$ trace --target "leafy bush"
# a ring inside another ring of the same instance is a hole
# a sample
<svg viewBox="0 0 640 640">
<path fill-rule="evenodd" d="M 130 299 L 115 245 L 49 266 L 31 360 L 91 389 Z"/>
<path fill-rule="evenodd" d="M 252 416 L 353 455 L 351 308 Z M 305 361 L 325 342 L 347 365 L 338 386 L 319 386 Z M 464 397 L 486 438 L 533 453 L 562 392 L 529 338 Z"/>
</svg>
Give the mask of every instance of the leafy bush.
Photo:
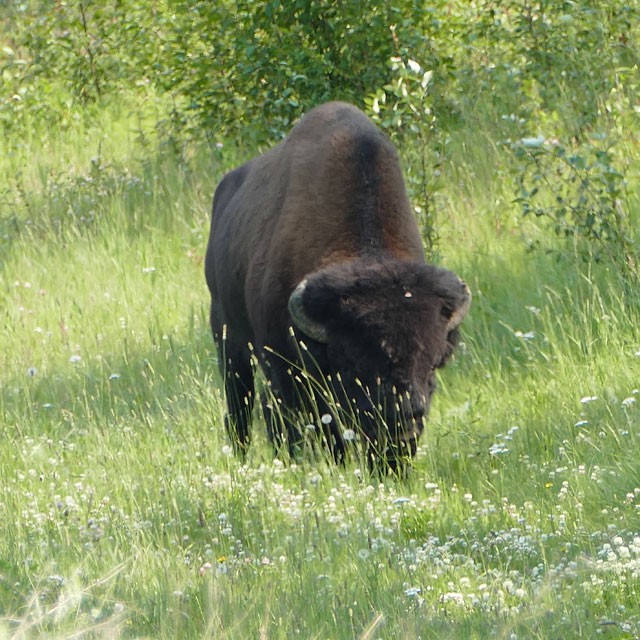
<svg viewBox="0 0 640 640">
<path fill-rule="evenodd" d="M 49 2 L 45 0 L 25 1 L 0 11 L 0 42 L 3 56 L 0 60 L 0 125 L 7 131 L 15 131 L 16 127 L 27 128 L 30 118 L 56 126 L 64 126 L 76 104 L 81 106 L 112 95 L 143 81 L 146 64 L 143 60 L 150 55 L 147 33 L 138 20 L 144 13 L 145 3 L 134 3 L 129 0 L 116 0 L 105 4 L 84 0 L 77 2 Z"/>
<path fill-rule="evenodd" d="M 164 139 L 204 139 L 212 143 L 238 141 L 250 152 L 283 136 L 302 113 L 328 99 L 344 99 L 364 108 L 394 138 L 406 161 L 408 187 L 422 226 L 428 250 L 437 246 L 435 198 L 450 135 L 473 128 L 494 137 L 522 138 L 529 131 L 544 130 L 567 143 L 515 154 L 520 169 L 519 196 L 532 212 L 556 220 L 560 234 L 584 238 L 591 246 L 622 243 L 631 257 L 626 221 L 616 213 L 624 208 L 623 185 L 607 148 L 589 146 L 595 130 L 623 132 L 638 110 L 640 7 L 619 0 L 603 3 L 592 0 L 486 0 L 479 2 L 436 0 L 426 8 L 417 0 L 402 0 L 393 4 L 324 0 L 219 0 L 78 0 L 26 0 L 0 7 L 0 127 L 6 132 L 27 131 L 30 119 L 63 129 L 77 110 L 150 85 L 168 105 Z M 20 136 L 12 135 L 10 144 L 20 144 Z"/>
<path fill-rule="evenodd" d="M 415 60 L 394 57 L 389 61 L 393 76 L 391 81 L 366 98 L 365 103 L 367 112 L 390 136 L 393 140 L 399 143 L 407 161 L 406 179 L 410 197 L 419 220 L 427 251 L 434 252 L 438 242 L 438 236 L 434 198 L 437 189 L 443 155 L 440 131 L 432 107 L 433 101 L 429 93 L 433 72 L 425 69 Z"/>
<path fill-rule="evenodd" d="M 476 115 L 479 96 L 499 110 L 531 119 L 546 111 L 560 111 L 569 136 L 579 134 L 593 125 L 612 90 L 633 93 L 638 83 L 629 83 L 639 59 L 637 42 L 640 11 L 635 5 L 616 2 L 542 0 L 470 3 L 439 0 L 426 8 L 416 0 L 404 0 L 393 5 L 329 0 L 261 0 L 253 3 L 246 0 L 111 0 L 107 2 L 23 0 L 20 4 L 0 9 L 4 45 L 2 107 L 8 125 L 11 111 L 31 95 L 34 104 L 48 102 L 47 89 L 53 81 L 62 82 L 73 99 L 87 102 L 149 81 L 172 98 L 172 121 L 183 134 L 251 138 L 258 143 L 282 136 L 302 112 L 327 99 L 345 99 L 363 107 L 364 98 L 388 85 L 394 77 L 388 63 L 391 58 L 414 59 L 433 72 L 431 87 L 432 110 L 442 124 L 447 126 Z M 256 119 L 266 124 L 255 128 Z"/>
<path fill-rule="evenodd" d="M 471 64 L 461 65 L 464 87 L 479 81 L 486 96 L 492 96 L 499 107 L 529 119 L 550 111 L 559 115 L 568 136 L 581 135 L 590 130 L 602 112 L 602 102 L 615 90 L 634 92 L 639 81 L 625 87 L 621 84 L 620 69 L 637 67 L 640 60 L 638 46 L 638 26 L 640 22 L 640 8 L 634 3 L 616 1 L 603 3 L 596 0 L 499 0 L 486 0 L 462 31 L 461 40 Z M 478 92 L 470 91 L 469 99 L 474 100 Z"/>
<path fill-rule="evenodd" d="M 178 95 L 173 114 L 181 126 L 215 135 L 221 133 L 246 137 L 250 131 L 255 143 L 282 137 L 301 114 L 316 104 L 332 99 L 343 99 L 362 106 L 363 97 L 390 79 L 388 61 L 391 56 L 405 53 L 421 43 L 419 3 L 405 2 L 402 8 L 351 1 L 336 3 L 331 0 L 309 0 L 248 2 L 244 0 L 216 3 L 183 0 L 171 4 L 173 14 L 171 29 L 162 44 L 161 66 L 154 67 L 154 76 L 164 89 Z M 266 123 L 258 128 L 250 126 L 258 119 Z"/>
<path fill-rule="evenodd" d="M 520 161 L 516 181 L 519 193 L 515 201 L 521 204 L 523 216 L 532 215 L 549 219 L 556 234 L 576 242 L 586 257 L 600 260 L 604 257 L 631 270 L 635 268 L 638 249 L 634 244 L 628 219 L 628 200 L 625 175 L 616 165 L 614 143 L 602 136 L 594 137 L 578 147 L 568 148 L 557 139 L 547 140 L 542 136 L 521 140 L 512 147 L 515 155 Z"/>
</svg>

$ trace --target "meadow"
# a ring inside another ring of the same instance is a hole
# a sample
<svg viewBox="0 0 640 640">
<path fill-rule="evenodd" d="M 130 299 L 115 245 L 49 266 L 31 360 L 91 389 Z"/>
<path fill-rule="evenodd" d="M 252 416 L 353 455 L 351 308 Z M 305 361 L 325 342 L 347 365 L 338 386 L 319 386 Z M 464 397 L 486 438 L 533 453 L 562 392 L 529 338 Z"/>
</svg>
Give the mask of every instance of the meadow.
<svg viewBox="0 0 640 640">
<path fill-rule="evenodd" d="M 208 320 L 209 296 L 204 279 L 203 262 L 213 190 L 224 173 L 255 153 L 257 145 L 224 133 L 171 145 L 155 125 L 167 115 L 167 99 L 152 88 L 139 88 L 69 109 L 65 120 L 53 128 L 42 114 L 22 114 L 19 127 L 2 130 L 0 168 L 0 639 L 61 638 L 346 638 L 500 638 L 639 638 L 640 626 L 640 294 L 634 274 L 613 260 L 591 259 L 535 216 L 522 217 L 512 156 L 499 141 L 499 129 L 464 126 L 450 132 L 435 199 L 438 240 L 433 259 L 461 275 L 473 290 L 473 301 L 454 360 L 440 372 L 427 427 L 408 478 L 371 475 L 355 456 L 340 467 L 317 455 L 286 464 L 272 454 L 260 415 L 254 425 L 254 440 L 244 463 L 234 457 L 223 426 L 224 402 Z M 626 128 L 616 148 L 628 161 L 622 203 L 635 244 L 639 241 L 638 118 Z"/>
</svg>

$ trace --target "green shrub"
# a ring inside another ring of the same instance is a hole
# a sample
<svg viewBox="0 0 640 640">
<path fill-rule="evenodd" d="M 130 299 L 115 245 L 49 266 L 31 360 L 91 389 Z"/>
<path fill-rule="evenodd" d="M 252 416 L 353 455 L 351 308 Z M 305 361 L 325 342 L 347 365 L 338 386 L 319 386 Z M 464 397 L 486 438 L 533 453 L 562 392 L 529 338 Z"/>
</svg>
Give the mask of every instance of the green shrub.
<svg viewBox="0 0 640 640">
<path fill-rule="evenodd" d="M 594 136 L 582 145 L 570 147 L 557 139 L 547 140 L 542 136 L 519 140 L 512 148 L 519 162 L 516 181 L 518 192 L 517 202 L 521 204 L 523 216 L 532 215 L 549 220 L 556 235 L 568 239 L 575 244 L 584 257 L 599 261 L 603 259 L 631 270 L 635 269 L 639 246 L 633 240 L 629 223 L 629 202 L 624 168 L 619 168 L 615 155 L 615 143 L 602 136 Z"/>
</svg>

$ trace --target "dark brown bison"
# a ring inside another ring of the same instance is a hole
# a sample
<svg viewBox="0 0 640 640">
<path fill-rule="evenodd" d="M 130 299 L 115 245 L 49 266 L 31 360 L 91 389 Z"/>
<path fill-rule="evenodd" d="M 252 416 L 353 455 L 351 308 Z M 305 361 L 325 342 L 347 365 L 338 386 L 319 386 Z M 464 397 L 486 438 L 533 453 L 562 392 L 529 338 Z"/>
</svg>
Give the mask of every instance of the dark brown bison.
<svg viewBox="0 0 640 640">
<path fill-rule="evenodd" d="M 377 451 L 392 465 L 414 453 L 436 384 L 434 372 L 448 360 L 457 339 L 459 325 L 470 307 L 471 294 L 465 283 L 449 271 L 425 263 L 420 233 L 406 194 L 397 152 L 387 137 L 358 108 L 334 101 L 309 111 L 278 146 L 225 175 L 215 192 L 205 270 L 212 299 L 210 318 L 228 403 L 227 430 L 237 450 L 244 451 L 248 441 L 254 393 L 254 380 L 251 357 L 255 353 L 271 388 L 262 398 L 269 435 L 278 447 L 284 440 L 291 451 L 301 441 L 301 427 L 316 418 L 337 460 L 344 454 L 344 434 L 358 433 L 364 440 L 371 460 Z M 332 390 L 334 402 L 327 402 L 326 387 Z"/>
</svg>

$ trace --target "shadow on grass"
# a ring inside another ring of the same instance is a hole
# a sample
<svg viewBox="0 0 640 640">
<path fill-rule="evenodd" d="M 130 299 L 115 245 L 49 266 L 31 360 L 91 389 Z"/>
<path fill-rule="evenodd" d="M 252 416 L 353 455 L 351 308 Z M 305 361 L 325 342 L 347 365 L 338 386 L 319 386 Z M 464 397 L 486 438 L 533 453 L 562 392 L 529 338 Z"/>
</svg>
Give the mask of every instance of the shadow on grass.
<svg viewBox="0 0 640 640">
<path fill-rule="evenodd" d="M 202 413 L 203 424 L 212 419 L 210 413 L 220 402 L 217 357 L 208 327 L 191 324 L 181 338 L 154 336 L 146 349 L 132 349 L 122 342 L 122 352 L 70 366 L 65 362 L 62 371 L 10 379 L 0 387 L 7 433 L 35 436 L 41 434 L 62 435 L 90 428 L 105 429 L 112 425 L 135 424 L 152 428 L 156 421 L 175 428 L 185 416 Z"/>
<path fill-rule="evenodd" d="M 454 402 L 472 396 L 480 381 L 485 389 L 487 372 L 508 371 L 516 385 L 533 367 L 547 362 L 551 348 L 582 351 L 584 357 L 605 331 L 611 333 L 612 324 L 603 325 L 594 309 L 595 298 L 602 309 L 617 307 L 624 293 L 607 281 L 606 267 L 586 275 L 583 267 L 574 263 L 554 261 L 542 254 L 531 254 L 513 245 L 507 255 L 487 253 L 470 255 L 457 271 L 470 285 L 474 296 L 471 310 L 462 327 L 462 342 L 453 361 L 440 373 L 442 385 L 453 390 Z M 203 310 L 179 334 L 163 337 L 161 328 L 150 328 L 150 344 L 144 349 L 131 349 L 126 342 L 120 344 L 121 351 L 70 368 L 66 362 L 61 372 L 4 381 L 1 391 L 8 433 L 67 433 L 93 425 L 103 430 L 111 424 L 137 423 L 151 427 L 155 421 L 174 426 L 186 416 L 199 416 L 203 423 L 210 421 L 212 410 L 221 421 L 222 384 L 218 373 L 217 356 Z M 549 344 L 544 334 L 553 328 L 556 341 L 561 337 L 565 344 Z M 436 404 L 443 404 L 441 393 L 436 392 Z M 253 429 L 262 427 L 261 420 Z"/>
</svg>

